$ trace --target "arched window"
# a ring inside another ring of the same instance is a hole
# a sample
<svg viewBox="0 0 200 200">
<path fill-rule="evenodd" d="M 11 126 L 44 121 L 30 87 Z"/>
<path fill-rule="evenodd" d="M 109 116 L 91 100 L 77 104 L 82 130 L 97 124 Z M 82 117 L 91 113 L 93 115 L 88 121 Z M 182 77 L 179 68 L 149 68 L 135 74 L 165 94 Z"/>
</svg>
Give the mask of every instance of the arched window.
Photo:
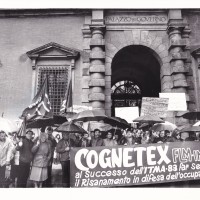
<svg viewBox="0 0 200 200">
<path fill-rule="evenodd" d="M 123 80 L 116 83 L 116 84 L 112 86 L 112 93 L 113 107 L 129 107 L 136 106 L 140 107 L 141 105 L 141 100 L 142 96 L 141 95 L 141 91 L 138 85 L 137 85 L 132 81 L 127 80 Z"/>
</svg>

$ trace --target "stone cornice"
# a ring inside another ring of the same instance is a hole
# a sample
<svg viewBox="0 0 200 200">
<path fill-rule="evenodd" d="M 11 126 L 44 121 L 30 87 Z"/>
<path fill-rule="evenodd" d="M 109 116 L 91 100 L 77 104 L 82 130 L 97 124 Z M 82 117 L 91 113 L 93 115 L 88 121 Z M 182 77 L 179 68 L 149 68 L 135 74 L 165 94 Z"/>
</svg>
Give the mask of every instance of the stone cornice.
<svg viewBox="0 0 200 200">
<path fill-rule="evenodd" d="M 60 8 L 62 9 L 0 9 L 0 17 L 7 17 L 5 18 L 12 17 L 30 17 L 53 16 L 59 16 L 76 15 L 82 15 L 91 14 L 92 10 L 88 9 L 66 9 Z"/>
</svg>

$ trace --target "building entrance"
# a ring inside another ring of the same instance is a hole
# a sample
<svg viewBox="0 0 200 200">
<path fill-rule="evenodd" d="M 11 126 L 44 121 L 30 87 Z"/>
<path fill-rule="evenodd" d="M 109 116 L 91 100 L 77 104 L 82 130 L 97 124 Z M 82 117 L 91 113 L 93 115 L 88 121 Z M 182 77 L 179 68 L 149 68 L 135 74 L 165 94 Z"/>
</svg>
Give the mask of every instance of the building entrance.
<svg viewBox="0 0 200 200">
<path fill-rule="evenodd" d="M 112 107 L 111 111 L 112 116 L 115 116 L 115 112 L 116 108 L 121 107 L 138 107 L 140 114 L 142 97 L 159 97 L 159 92 L 161 91 L 160 74 L 160 65 L 156 56 L 155 52 L 149 48 L 141 45 L 133 45 L 122 48 L 115 56 L 112 61 L 112 75 L 111 79 L 112 89 L 112 96 L 111 94 L 112 102 Z"/>
</svg>

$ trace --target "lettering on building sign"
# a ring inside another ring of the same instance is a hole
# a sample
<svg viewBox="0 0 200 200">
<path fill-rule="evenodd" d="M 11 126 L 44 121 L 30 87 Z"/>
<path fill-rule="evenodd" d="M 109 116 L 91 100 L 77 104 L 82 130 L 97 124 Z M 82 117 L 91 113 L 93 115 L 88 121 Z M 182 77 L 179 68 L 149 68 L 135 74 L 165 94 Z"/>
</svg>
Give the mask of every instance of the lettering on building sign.
<svg viewBox="0 0 200 200">
<path fill-rule="evenodd" d="M 105 23 L 108 24 L 150 24 L 166 24 L 167 22 L 167 16 L 161 16 L 152 15 L 148 16 L 109 16 L 105 17 Z"/>
</svg>

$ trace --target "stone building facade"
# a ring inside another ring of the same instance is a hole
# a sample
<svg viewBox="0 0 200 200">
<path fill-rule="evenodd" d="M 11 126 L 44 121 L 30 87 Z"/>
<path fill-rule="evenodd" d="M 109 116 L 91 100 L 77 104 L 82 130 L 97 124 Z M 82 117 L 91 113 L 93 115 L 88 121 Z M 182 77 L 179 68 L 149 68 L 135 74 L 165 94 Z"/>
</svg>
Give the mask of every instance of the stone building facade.
<svg viewBox="0 0 200 200">
<path fill-rule="evenodd" d="M 73 9 L 52 9 L 50 10 L 0 10 L 0 58 L 0 111 L 7 118 L 17 119 L 20 115 L 23 109 L 29 105 L 37 90 L 40 84 L 42 73 L 49 70 L 55 70 L 48 72 L 56 74 L 58 70 L 66 70 L 62 72 L 71 75 L 66 78 L 66 86 L 72 79 L 73 101 L 74 105 L 81 105 L 92 106 L 93 109 L 98 109 L 102 110 L 109 116 L 113 115 L 113 89 L 115 85 L 121 81 L 126 81 L 138 87 L 140 91 L 137 95 L 128 94 L 129 102 L 132 97 L 137 105 L 142 96 L 151 97 L 158 97 L 160 92 L 184 92 L 186 95 L 188 111 L 200 110 L 200 72 L 199 68 L 200 64 L 200 9 L 156 9 L 152 10 L 142 9 L 131 9 L 127 10 L 113 9 Z M 188 122 L 180 116 L 184 113 L 182 112 L 169 112 L 166 120 L 181 125 Z M 59 106 L 62 99 L 57 98 L 55 105 Z M 59 91 L 60 85 L 56 91 L 60 94 L 65 90 Z M 123 99 L 118 99 L 120 103 Z"/>
</svg>

